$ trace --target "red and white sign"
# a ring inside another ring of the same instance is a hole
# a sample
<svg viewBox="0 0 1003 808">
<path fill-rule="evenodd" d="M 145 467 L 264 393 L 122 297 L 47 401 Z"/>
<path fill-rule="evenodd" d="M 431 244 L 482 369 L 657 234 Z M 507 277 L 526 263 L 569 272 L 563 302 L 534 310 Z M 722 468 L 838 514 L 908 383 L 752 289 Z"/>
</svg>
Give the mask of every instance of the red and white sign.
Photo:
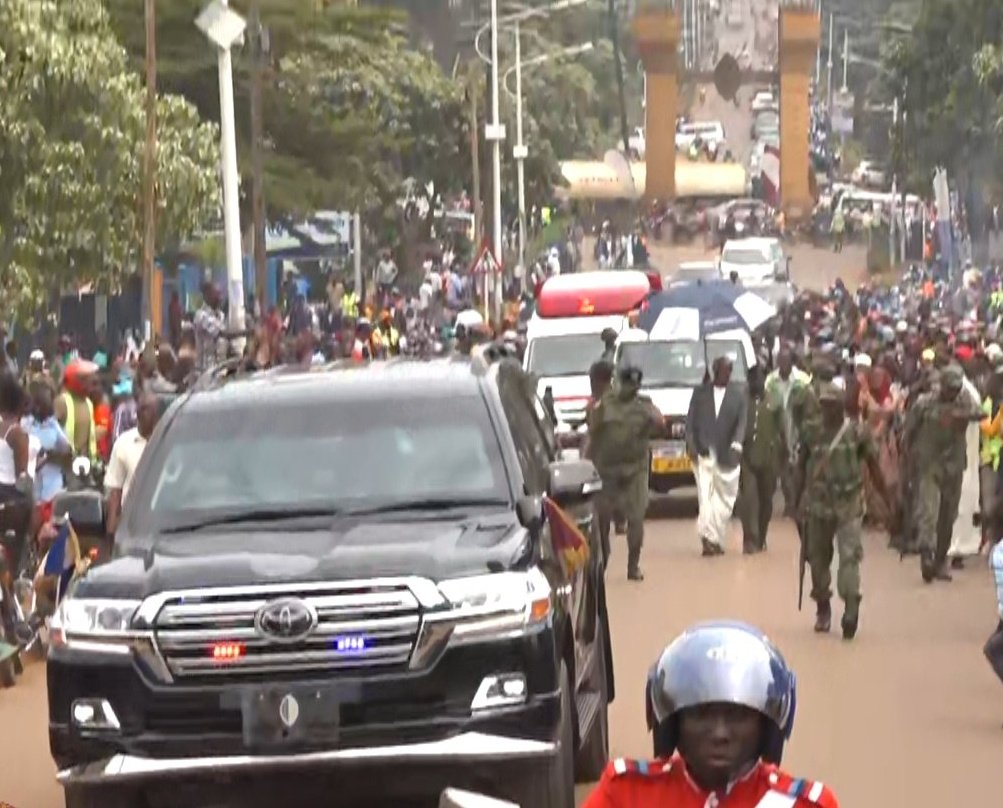
<svg viewBox="0 0 1003 808">
<path fill-rule="evenodd" d="M 488 274 L 493 275 L 500 275 L 502 271 L 502 267 L 495 256 L 489 245 L 485 243 L 482 247 L 477 258 L 470 267 L 469 274 L 479 276 Z"/>
</svg>

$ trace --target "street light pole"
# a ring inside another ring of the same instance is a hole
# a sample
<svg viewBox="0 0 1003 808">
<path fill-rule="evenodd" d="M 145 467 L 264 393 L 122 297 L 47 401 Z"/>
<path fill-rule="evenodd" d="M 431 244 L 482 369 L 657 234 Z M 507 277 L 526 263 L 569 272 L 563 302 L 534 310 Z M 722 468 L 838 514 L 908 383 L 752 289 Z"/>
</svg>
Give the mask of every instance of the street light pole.
<svg viewBox="0 0 1003 808">
<path fill-rule="evenodd" d="M 245 323 L 243 277 L 239 201 L 239 180 L 236 145 L 232 58 L 231 48 L 219 48 L 218 66 L 221 119 L 221 137 L 225 248 L 228 285 L 227 294 L 229 306 L 229 327 L 231 331 L 243 331 Z M 220 0 L 224 6 L 228 6 L 228 0 Z"/>
<path fill-rule="evenodd" d="M 493 251 L 496 264 L 500 267 L 503 259 L 502 242 L 501 177 L 501 143 L 504 138 L 504 128 L 500 121 L 498 43 L 498 0 L 491 0 L 491 68 L 492 90 L 492 124 L 489 128 L 486 139 L 492 141 L 493 203 Z M 496 324 L 500 324 L 502 307 L 501 292 L 501 272 L 494 280 L 494 312 Z M 486 273 L 485 284 L 485 306 L 488 301 L 488 293 L 492 280 Z"/>
<path fill-rule="evenodd" d="M 515 22 L 515 54 L 517 143 L 512 151 L 517 163 L 518 207 L 519 249 L 518 258 L 520 271 L 521 292 L 526 293 L 528 286 L 526 260 L 526 210 L 525 187 L 525 160 L 528 155 L 528 150 L 524 143 L 523 122 L 522 67 L 520 30 L 518 22 Z"/>
<path fill-rule="evenodd" d="M 144 159 L 143 195 L 144 211 L 143 263 L 142 270 L 144 340 L 151 341 L 153 334 L 152 324 L 156 322 L 154 304 L 158 297 L 154 292 L 154 276 L 156 225 L 156 171 L 157 163 L 156 84 L 157 69 L 156 56 L 156 19 L 155 0 L 145 0 L 146 72 L 146 133 Z"/>
</svg>

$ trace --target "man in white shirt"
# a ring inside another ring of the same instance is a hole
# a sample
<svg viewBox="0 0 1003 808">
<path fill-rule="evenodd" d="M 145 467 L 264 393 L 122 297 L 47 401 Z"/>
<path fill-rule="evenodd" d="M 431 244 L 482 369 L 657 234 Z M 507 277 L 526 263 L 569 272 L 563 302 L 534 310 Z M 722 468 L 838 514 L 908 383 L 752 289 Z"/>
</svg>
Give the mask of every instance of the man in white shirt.
<svg viewBox="0 0 1003 808">
<path fill-rule="evenodd" d="M 114 535 L 120 519 L 123 505 L 129 493 L 132 480 L 146 446 L 159 418 L 159 402 L 151 393 L 142 393 L 137 400 L 137 427 L 123 432 L 113 446 L 105 478 L 105 486 L 108 498 L 107 531 L 109 535 Z"/>
</svg>

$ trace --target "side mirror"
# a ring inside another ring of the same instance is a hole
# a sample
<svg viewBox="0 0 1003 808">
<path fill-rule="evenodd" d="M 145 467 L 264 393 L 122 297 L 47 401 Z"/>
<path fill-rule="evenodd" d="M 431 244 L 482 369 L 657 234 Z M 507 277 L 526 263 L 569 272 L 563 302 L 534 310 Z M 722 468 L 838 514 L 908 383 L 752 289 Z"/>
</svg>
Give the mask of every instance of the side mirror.
<svg viewBox="0 0 1003 808">
<path fill-rule="evenodd" d="M 442 793 L 439 802 L 439 808 L 520 808 L 517 804 L 462 790 L 447 787 Z"/>
<path fill-rule="evenodd" d="M 582 499 L 597 493 L 602 490 L 602 481 L 592 462 L 584 459 L 569 459 L 555 462 L 550 465 L 549 472 L 549 495 L 558 500 L 569 500 Z"/>
<path fill-rule="evenodd" d="M 533 534 L 537 533 L 542 529 L 544 520 L 542 497 L 529 495 L 520 497 L 516 504 L 516 510 L 518 519 L 521 525 Z"/>
</svg>

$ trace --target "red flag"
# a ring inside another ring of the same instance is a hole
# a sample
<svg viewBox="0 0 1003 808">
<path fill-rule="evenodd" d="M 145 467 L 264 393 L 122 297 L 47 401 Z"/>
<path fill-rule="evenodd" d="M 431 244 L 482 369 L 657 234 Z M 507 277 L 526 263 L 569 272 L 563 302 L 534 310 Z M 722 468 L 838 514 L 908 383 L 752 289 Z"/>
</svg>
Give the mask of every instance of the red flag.
<svg viewBox="0 0 1003 808">
<path fill-rule="evenodd" d="M 549 497 L 544 497 L 544 504 L 545 515 L 550 528 L 552 542 L 555 549 L 565 564 L 569 573 L 575 572 L 587 564 L 590 554 L 590 546 L 588 540 L 574 520 Z"/>
</svg>

